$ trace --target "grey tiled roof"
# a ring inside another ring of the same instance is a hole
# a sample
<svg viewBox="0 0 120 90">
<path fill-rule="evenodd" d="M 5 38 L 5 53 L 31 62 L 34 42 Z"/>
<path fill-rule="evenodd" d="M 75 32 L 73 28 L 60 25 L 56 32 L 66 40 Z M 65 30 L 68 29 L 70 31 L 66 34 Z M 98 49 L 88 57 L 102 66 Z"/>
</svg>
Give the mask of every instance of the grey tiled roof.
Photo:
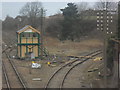
<svg viewBox="0 0 120 90">
<path fill-rule="evenodd" d="M 31 25 L 26 25 L 26 26 L 16 32 L 20 32 L 29 27 Z"/>
</svg>

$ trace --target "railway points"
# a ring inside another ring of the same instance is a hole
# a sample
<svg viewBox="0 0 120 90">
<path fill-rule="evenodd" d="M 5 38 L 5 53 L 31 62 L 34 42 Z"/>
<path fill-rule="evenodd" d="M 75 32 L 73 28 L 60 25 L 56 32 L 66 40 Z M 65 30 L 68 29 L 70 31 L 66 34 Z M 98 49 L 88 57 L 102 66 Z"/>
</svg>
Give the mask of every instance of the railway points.
<svg viewBox="0 0 120 90">
<path fill-rule="evenodd" d="M 88 60 L 88 59 L 90 59 L 90 57 L 87 58 L 86 59 L 84 57 L 81 58 L 82 60 L 78 62 L 79 62 L 72 66 L 68 71 L 66 71 L 66 68 L 69 64 L 72 64 L 78 61 L 78 59 L 75 60 L 71 62 L 64 65 L 58 69 L 56 72 L 54 72 L 54 74 L 50 78 L 45 87 L 46 89 L 47 90 L 47 88 L 63 88 L 63 84 L 64 84 L 65 79 L 71 70 L 78 65 Z M 61 81 L 61 83 L 58 83 L 58 86 L 55 84 L 56 82 L 55 81 L 56 79 L 53 81 L 53 85 L 50 84 L 52 80 L 57 75 L 57 77 L 59 77 L 60 78 L 62 76 L 63 79 L 60 80 L 58 80 Z M 91 57 L 95 56 L 101 53 L 100 50 L 97 50 L 97 51 L 91 53 L 85 56 L 92 55 Z M 60 72 L 66 75 L 63 75 L 63 76 L 60 74 L 60 76 L 57 74 L 60 73 Z M 56 85 L 55 87 L 51 87 L 52 86 Z M 48 87 L 49 85 L 50 84 L 50 87 Z M 64 71 L 64 73 L 62 71 Z M 93 55 L 92 54 L 93 54 Z M 65 70 L 64 69 L 65 69 Z M 65 71 L 66 71 L 66 72 Z M 62 81 L 61 80 L 62 80 Z M 54 82 L 55 82 L 55 83 Z M 61 85 L 60 84 L 61 84 Z M 60 86 L 59 86 L 60 85 Z"/>
</svg>

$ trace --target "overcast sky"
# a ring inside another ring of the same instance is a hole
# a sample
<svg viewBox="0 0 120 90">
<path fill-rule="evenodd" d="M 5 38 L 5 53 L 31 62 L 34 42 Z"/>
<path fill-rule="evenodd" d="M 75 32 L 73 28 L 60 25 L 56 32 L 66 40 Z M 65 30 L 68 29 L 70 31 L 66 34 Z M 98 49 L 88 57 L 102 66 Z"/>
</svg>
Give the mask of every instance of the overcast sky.
<svg viewBox="0 0 120 90">
<path fill-rule="evenodd" d="M 4 20 L 6 16 L 7 15 L 8 15 L 15 18 L 18 14 L 19 16 L 19 12 L 22 7 L 26 4 L 26 2 L 34 1 L 38 1 L 42 2 L 43 7 L 47 10 L 46 12 L 46 16 L 49 16 L 57 13 L 60 12 L 60 9 L 66 7 L 68 2 L 76 2 L 74 3 L 83 2 L 96 2 L 100 0 L 2 0 L 2 2 L 0 2 L 0 12 L 3 14 L 0 14 L 0 19 Z M 114 2 L 118 0 L 113 0 Z"/>
<path fill-rule="evenodd" d="M 13 16 L 11 17 L 15 17 L 20 14 L 19 13 L 19 12 L 22 7 L 27 3 L 25 2 L 6 2 L 2 3 L 2 19 L 5 19 L 6 15 Z M 46 12 L 46 16 L 49 16 L 59 12 L 61 8 L 63 8 L 68 4 L 65 2 L 58 2 L 60 3 L 56 2 L 43 2 L 42 5 L 47 11 Z"/>
</svg>

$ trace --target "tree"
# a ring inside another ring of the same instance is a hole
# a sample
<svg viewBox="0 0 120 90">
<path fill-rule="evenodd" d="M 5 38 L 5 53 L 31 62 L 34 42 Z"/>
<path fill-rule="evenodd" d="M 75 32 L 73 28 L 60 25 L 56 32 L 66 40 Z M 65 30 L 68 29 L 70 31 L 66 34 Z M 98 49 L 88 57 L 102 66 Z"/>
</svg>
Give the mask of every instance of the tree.
<svg viewBox="0 0 120 90">
<path fill-rule="evenodd" d="M 49 18 L 46 18 L 45 23 L 45 27 L 46 25 L 45 29 L 48 34 L 49 32 L 49 35 L 53 37 L 57 37 L 59 39 L 60 34 L 62 27 L 62 25 L 60 24 L 63 20 L 63 18 L 62 14 L 56 14 L 52 16 L 49 16 Z"/>
<path fill-rule="evenodd" d="M 73 3 L 68 3 L 68 5 L 67 3 L 68 7 L 66 7 L 63 9 L 61 9 L 62 13 L 63 13 L 64 19 L 62 23 L 63 29 L 61 31 L 61 38 L 62 40 L 69 39 L 73 41 L 74 41 L 75 37 L 79 35 L 75 35 L 78 33 L 75 33 L 79 31 L 79 26 L 81 25 L 78 25 L 79 21 L 79 15 L 77 10 L 77 6 Z"/>
<path fill-rule="evenodd" d="M 77 5 L 77 9 L 81 19 L 84 19 L 86 16 L 87 15 L 91 16 L 87 13 L 86 15 L 85 10 L 86 12 L 89 8 L 90 9 L 88 2 L 81 2 L 77 4 L 75 5 Z M 90 11 L 90 10 L 89 9 L 89 11 Z"/>
<path fill-rule="evenodd" d="M 100 10 L 102 10 L 106 8 L 107 9 L 113 9 L 117 8 L 117 3 L 113 2 L 110 1 L 112 0 L 99 0 L 99 1 L 95 3 L 95 9 Z"/>
<path fill-rule="evenodd" d="M 15 17 L 15 20 L 18 27 L 17 29 L 19 29 L 23 27 L 24 27 L 24 26 L 29 24 L 28 21 L 28 17 L 26 16 L 19 16 L 19 15 Z"/>
<path fill-rule="evenodd" d="M 24 7 L 20 10 L 20 14 L 23 16 L 27 16 L 29 21 L 29 24 L 36 28 L 38 27 L 41 20 L 39 19 L 41 19 L 41 15 L 43 12 L 42 8 L 43 9 L 41 2 L 29 2 L 24 5 L 26 6 L 22 6 Z"/>
<path fill-rule="evenodd" d="M 78 13 L 82 13 L 81 12 L 89 9 L 89 7 L 88 2 L 81 2 L 77 4 L 78 12 Z"/>
<path fill-rule="evenodd" d="M 3 26 L 4 31 L 5 30 L 14 29 L 15 30 L 17 28 L 16 25 L 14 18 L 13 18 L 8 15 L 7 15 L 5 19 L 2 24 Z"/>
</svg>

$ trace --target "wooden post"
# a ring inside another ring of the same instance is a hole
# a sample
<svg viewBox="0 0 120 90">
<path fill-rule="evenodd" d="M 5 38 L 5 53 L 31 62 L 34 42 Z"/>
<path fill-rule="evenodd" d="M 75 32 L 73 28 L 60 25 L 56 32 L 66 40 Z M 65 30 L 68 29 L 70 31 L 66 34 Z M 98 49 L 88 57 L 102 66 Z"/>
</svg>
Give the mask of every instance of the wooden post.
<svg viewBox="0 0 120 90">
<path fill-rule="evenodd" d="M 43 59 L 43 8 L 41 8 L 41 59 Z"/>
</svg>

